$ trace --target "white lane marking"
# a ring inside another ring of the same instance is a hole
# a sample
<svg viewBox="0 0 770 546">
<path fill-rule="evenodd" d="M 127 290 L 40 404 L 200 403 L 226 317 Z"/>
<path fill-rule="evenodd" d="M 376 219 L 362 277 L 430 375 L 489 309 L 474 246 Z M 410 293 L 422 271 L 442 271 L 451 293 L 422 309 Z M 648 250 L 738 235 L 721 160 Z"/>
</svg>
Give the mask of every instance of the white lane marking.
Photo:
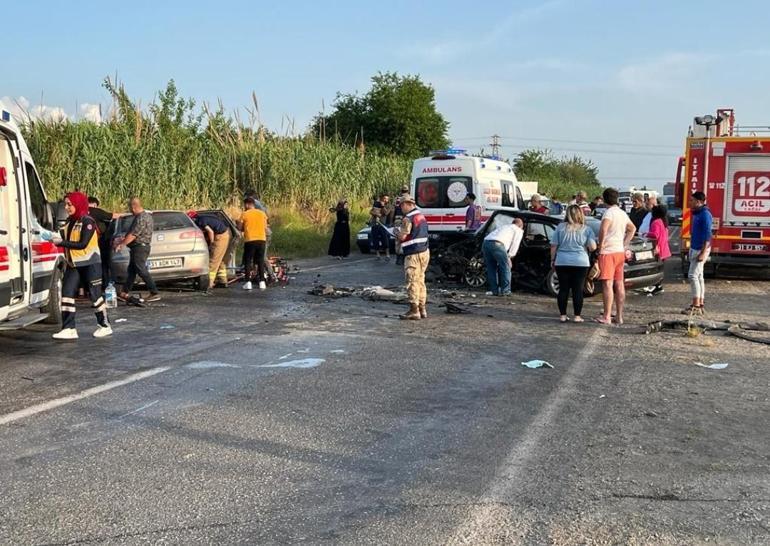
<svg viewBox="0 0 770 546">
<path fill-rule="evenodd" d="M 240 368 L 240 366 L 223 362 L 213 361 L 198 361 L 185 365 L 185 368 L 192 369 L 202 369 L 225 368 Z"/>
<path fill-rule="evenodd" d="M 497 508 L 510 494 L 519 483 L 522 471 L 526 472 L 530 462 L 538 455 L 538 449 L 544 435 L 552 426 L 562 406 L 574 389 L 577 381 L 590 361 L 605 332 L 600 328 L 595 330 L 557 388 L 549 397 L 542 409 L 528 426 L 526 431 L 507 455 L 489 486 L 467 518 L 457 527 L 447 544 L 475 544 L 484 543 L 484 537 L 495 531 L 491 528 L 500 521 L 496 516 L 499 512 Z"/>
<path fill-rule="evenodd" d="M 159 400 L 155 400 L 155 401 L 145 404 L 134 410 L 124 414 L 118 417 L 118 419 L 121 419 L 128 416 L 138 413 L 155 405 L 159 402 Z"/>
<path fill-rule="evenodd" d="M 77 401 L 105 392 L 118 387 L 168 371 L 171 367 L 157 367 L 130 375 L 125 378 L 87 389 L 81 392 L 28 407 L 24 409 L 0 416 L 0 425 L 7 424 L 28 417 Z"/>
<path fill-rule="evenodd" d="M 288 353 L 278 358 L 278 360 L 284 360 L 290 357 L 293 353 Z"/>
<path fill-rule="evenodd" d="M 326 359 L 316 358 L 308 358 L 306 359 L 289 361 L 276 364 L 267 364 L 256 367 L 265 368 L 299 368 L 303 369 L 316 367 L 323 363 Z"/>
<path fill-rule="evenodd" d="M 347 352 L 343 349 L 333 349 L 335 350 L 331 350 L 330 353 L 337 354 L 343 354 Z"/>
</svg>

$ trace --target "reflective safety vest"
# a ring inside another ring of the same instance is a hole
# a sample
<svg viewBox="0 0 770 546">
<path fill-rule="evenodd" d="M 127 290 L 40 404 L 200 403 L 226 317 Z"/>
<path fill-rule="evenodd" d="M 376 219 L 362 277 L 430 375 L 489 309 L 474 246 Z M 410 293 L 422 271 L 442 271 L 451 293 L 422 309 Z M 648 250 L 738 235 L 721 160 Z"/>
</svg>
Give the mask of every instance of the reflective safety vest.
<svg viewBox="0 0 770 546">
<path fill-rule="evenodd" d="M 406 239 L 400 244 L 404 255 L 408 255 L 417 254 L 428 250 L 429 246 L 429 240 L 428 225 L 427 221 L 422 213 L 419 209 L 415 209 L 406 215 L 412 225 L 412 228 Z"/>
<path fill-rule="evenodd" d="M 95 223 L 90 217 L 84 217 L 79 220 L 75 222 L 66 234 L 67 240 L 71 242 L 80 242 L 83 230 L 83 218 L 88 218 L 92 221 L 90 225 L 94 231 L 85 249 L 75 249 L 65 248 L 65 251 L 68 263 L 76 267 L 84 266 L 94 264 L 101 263 L 100 252 L 98 244 L 98 236 Z"/>
</svg>

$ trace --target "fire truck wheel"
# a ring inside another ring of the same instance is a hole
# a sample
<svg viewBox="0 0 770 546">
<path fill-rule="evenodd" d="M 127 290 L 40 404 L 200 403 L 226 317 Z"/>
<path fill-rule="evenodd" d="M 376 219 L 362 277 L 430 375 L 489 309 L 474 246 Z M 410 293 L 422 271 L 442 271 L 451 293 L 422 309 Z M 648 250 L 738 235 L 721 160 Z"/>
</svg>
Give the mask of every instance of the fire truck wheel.
<svg viewBox="0 0 770 546">
<path fill-rule="evenodd" d="M 49 292 L 48 304 L 40 310 L 47 315 L 43 322 L 47 324 L 61 325 L 61 297 L 62 275 L 60 267 L 55 267 L 53 273 L 51 285 Z"/>
</svg>

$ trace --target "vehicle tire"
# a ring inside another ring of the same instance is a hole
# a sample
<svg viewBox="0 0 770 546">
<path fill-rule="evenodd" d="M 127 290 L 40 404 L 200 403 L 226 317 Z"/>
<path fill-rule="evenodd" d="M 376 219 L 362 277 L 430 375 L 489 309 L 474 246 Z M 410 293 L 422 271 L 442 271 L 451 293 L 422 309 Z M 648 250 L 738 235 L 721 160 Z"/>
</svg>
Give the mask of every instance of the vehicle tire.
<svg viewBox="0 0 770 546">
<path fill-rule="evenodd" d="M 544 283 L 544 289 L 546 293 L 553 297 L 557 297 L 559 290 L 559 281 L 558 276 L 555 270 L 551 269 L 547 274 Z"/>
<path fill-rule="evenodd" d="M 43 323 L 61 326 L 61 301 L 62 273 L 61 268 L 58 266 L 54 268 L 51 284 L 49 291 L 49 297 L 47 305 L 42 308 L 41 312 L 47 315 L 43 321 Z"/>
<path fill-rule="evenodd" d="M 472 288 L 479 288 L 485 286 L 487 282 L 487 279 L 483 255 L 479 254 L 470 259 L 463 274 L 463 282 L 468 286 Z"/>
<path fill-rule="evenodd" d="M 209 289 L 210 282 L 210 278 L 208 274 L 198 276 L 193 282 L 193 288 L 198 291 L 205 291 Z"/>
</svg>

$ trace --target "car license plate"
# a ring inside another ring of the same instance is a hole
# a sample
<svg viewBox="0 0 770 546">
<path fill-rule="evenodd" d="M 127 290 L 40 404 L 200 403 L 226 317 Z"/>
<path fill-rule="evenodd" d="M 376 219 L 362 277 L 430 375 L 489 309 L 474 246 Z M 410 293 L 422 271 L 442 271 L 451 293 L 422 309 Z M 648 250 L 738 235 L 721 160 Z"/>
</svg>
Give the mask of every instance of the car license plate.
<svg viewBox="0 0 770 546">
<path fill-rule="evenodd" d="M 363 233 L 365 234 L 358 234 L 357 237 L 358 240 L 367 240 L 369 236 L 368 235 L 368 234 Z"/>
<path fill-rule="evenodd" d="M 636 252 L 635 255 L 635 260 L 638 261 L 642 261 L 649 260 L 653 258 L 653 252 L 651 251 L 644 251 L 640 252 Z"/>
<path fill-rule="evenodd" d="M 765 251 L 768 245 L 756 244 L 734 243 L 733 248 L 734 250 L 743 251 Z"/>
<path fill-rule="evenodd" d="M 160 259 L 150 260 L 150 269 L 158 269 L 180 267 L 183 265 L 183 258 L 171 258 L 169 259 Z"/>
</svg>

